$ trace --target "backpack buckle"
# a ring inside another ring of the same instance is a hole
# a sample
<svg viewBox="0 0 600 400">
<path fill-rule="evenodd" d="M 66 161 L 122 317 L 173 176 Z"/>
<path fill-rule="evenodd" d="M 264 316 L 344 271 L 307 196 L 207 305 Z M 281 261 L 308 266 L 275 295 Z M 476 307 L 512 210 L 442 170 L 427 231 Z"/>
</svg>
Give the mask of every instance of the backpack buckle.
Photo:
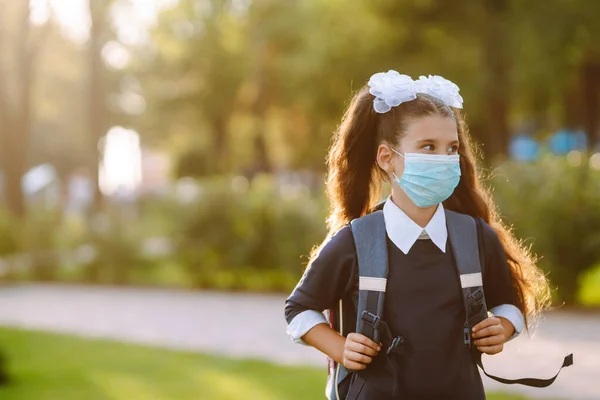
<svg viewBox="0 0 600 400">
<path fill-rule="evenodd" d="M 479 288 L 472 293 L 468 295 L 468 297 L 470 304 L 475 305 L 479 305 L 483 303 L 484 294 L 482 289 L 480 288 Z"/>
<path fill-rule="evenodd" d="M 484 293 L 482 288 L 479 288 L 472 293 L 468 295 L 467 300 L 467 321 L 466 326 L 474 326 L 481 321 L 486 318 L 485 312 L 484 301 Z"/>
<path fill-rule="evenodd" d="M 469 346 L 470 348 L 471 342 L 471 335 L 470 330 L 468 325 L 465 325 L 463 331 L 463 336 L 464 344 Z"/>
<path fill-rule="evenodd" d="M 380 317 L 370 312 L 365 310 L 363 312 L 361 317 L 362 321 L 370 325 L 376 330 L 377 330 L 380 321 Z"/>
<path fill-rule="evenodd" d="M 396 336 L 392 341 L 386 352 L 389 355 L 393 353 L 401 353 L 403 349 L 402 345 L 404 344 L 404 338 L 401 336 Z"/>
</svg>

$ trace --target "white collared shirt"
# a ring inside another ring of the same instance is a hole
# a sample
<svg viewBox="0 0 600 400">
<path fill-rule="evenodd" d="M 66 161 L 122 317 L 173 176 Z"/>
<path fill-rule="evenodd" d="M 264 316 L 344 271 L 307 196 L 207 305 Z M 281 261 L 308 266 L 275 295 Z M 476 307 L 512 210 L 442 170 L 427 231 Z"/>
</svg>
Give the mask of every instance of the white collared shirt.
<svg viewBox="0 0 600 400">
<path fill-rule="evenodd" d="M 435 213 L 424 229 L 416 223 L 392 201 L 391 195 L 384 204 L 383 211 L 387 236 L 404 254 L 408 253 L 417 240 L 425 240 L 430 239 L 445 254 L 448 237 L 444 207 L 440 203 Z M 307 310 L 295 316 L 288 326 L 286 331 L 293 341 L 300 344 L 306 344 L 301 338 L 316 325 L 323 323 L 329 323 L 321 311 Z M 523 314 L 517 307 L 511 304 L 504 304 L 490 309 L 489 313 L 495 316 L 505 318 L 513 324 L 515 332 L 510 340 L 521 334 L 525 326 Z"/>
<path fill-rule="evenodd" d="M 427 225 L 423 228 L 416 223 L 403 211 L 393 202 L 390 195 L 385 203 L 383 209 L 386 231 L 389 238 L 404 254 L 407 254 L 418 239 L 430 239 L 441 251 L 445 253 L 448 236 L 446 225 L 446 219 L 443 205 L 439 204 L 435 213 Z"/>
</svg>

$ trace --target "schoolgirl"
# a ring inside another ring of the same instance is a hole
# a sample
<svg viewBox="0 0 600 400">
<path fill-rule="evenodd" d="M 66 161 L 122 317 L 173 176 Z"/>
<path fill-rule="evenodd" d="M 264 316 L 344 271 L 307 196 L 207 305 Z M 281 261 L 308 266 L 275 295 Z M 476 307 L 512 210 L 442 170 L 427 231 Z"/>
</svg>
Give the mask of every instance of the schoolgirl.
<svg viewBox="0 0 600 400">
<path fill-rule="evenodd" d="M 528 318 L 538 313 L 548 300 L 548 284 L 529 253 L 501 223 L 490 195 L 480 183 L 468 129 L 461 113 L 463 100 L 456 85 L 440 76 L 419 77 L 418 81 L 392 70 L 373 75 L 366 86 L 356 93 L 340 124 L 329 152 L 327 189 L 331 210 L 328 220 L 329 234 L 321 246 L 314 251 L 307 270 L 286 302 L 285 315 L 288 324 L 287 333 L 298 343 L 313 346 L 349 370 L 360 373 L 364 383 L 356 399 L 486 399 L 478 369 L 463 343 L 464 305 L 454 257 L 450 250 L 445 209 L 481 219 L 485 268 L 482 278 L 487 306 L 492 315 L 474 327 L 472 337 L 481 353 L 498 354 L 505 344 L 526 329 Z M 391 193 L 383 205 L 389 264 L 383 317 L 393 336 L 402 335 L 407 349 L 401 356 L 389 357 L 382 349 L 382 345 L 358 333 L 351 333 L 344 337 L 332 329 L 322 312 L 335 306 L 340 299 L 353 297 L 358 283 L 357 260 L 350 222 L 370 212 L 380 199 L 382 180 L 391 181 Z"/>
</svg>

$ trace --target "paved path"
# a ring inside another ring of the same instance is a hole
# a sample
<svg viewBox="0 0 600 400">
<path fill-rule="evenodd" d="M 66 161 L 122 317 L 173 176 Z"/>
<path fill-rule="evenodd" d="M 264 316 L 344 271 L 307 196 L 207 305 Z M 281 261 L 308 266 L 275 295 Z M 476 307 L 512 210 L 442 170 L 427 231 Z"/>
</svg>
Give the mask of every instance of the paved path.
<svg viewBox="0 0 600 400">
<path fill-rule="evenodd" d="M 143 343 L 165 347 L 244 357 L 261 358 L 285 364 L 304 364 L 322 367 L 325 375 L 325 358 L 315 349 L 293 344 L 286 335 L 283 315 L 284 295 L 258 295 L 142 289 L 128 289 L 49 285 L 0 286 L 0 325 L 12 326 Z M 533 397 L 559 398 L 573 400 L 600 400 L 600 313 L 569 313 L 556 311 L 546 315 L 533 339 L 522 337 L 512 342 L 502 355 L 485 358 L 484 362 L 490 372 L 509 377 L 537 376 L 544 377 L 553 375 L 565 354 L 575 352 L 576 365 L 564 370 L 554 385 L 547 389 L 534 389 L 517 386 L 503 386 L 485 379 L 486 386 L 493 389 L 523 393 Z"/>
</svg>

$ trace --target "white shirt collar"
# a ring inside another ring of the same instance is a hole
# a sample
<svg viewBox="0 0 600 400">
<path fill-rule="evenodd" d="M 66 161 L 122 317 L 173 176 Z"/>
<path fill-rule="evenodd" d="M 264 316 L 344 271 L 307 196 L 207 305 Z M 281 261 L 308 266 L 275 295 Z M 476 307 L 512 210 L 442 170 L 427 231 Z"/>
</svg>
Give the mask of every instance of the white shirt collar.
<svg viewBox="0 0 600 400">
<path fill-rule="evenodd" d="M 390 196 L 385 203 L 383 209 L 386 231 L 389 238 L 404 254 L 407 254 L 418 239 L 430 239 L 442 252 L 446 252 L 446 244 L 448 236 L 444 209 L 441 203 L 432 218 L 425 228 L 422 228 L 411 219 L 392 201 Z"/>
</svg>

